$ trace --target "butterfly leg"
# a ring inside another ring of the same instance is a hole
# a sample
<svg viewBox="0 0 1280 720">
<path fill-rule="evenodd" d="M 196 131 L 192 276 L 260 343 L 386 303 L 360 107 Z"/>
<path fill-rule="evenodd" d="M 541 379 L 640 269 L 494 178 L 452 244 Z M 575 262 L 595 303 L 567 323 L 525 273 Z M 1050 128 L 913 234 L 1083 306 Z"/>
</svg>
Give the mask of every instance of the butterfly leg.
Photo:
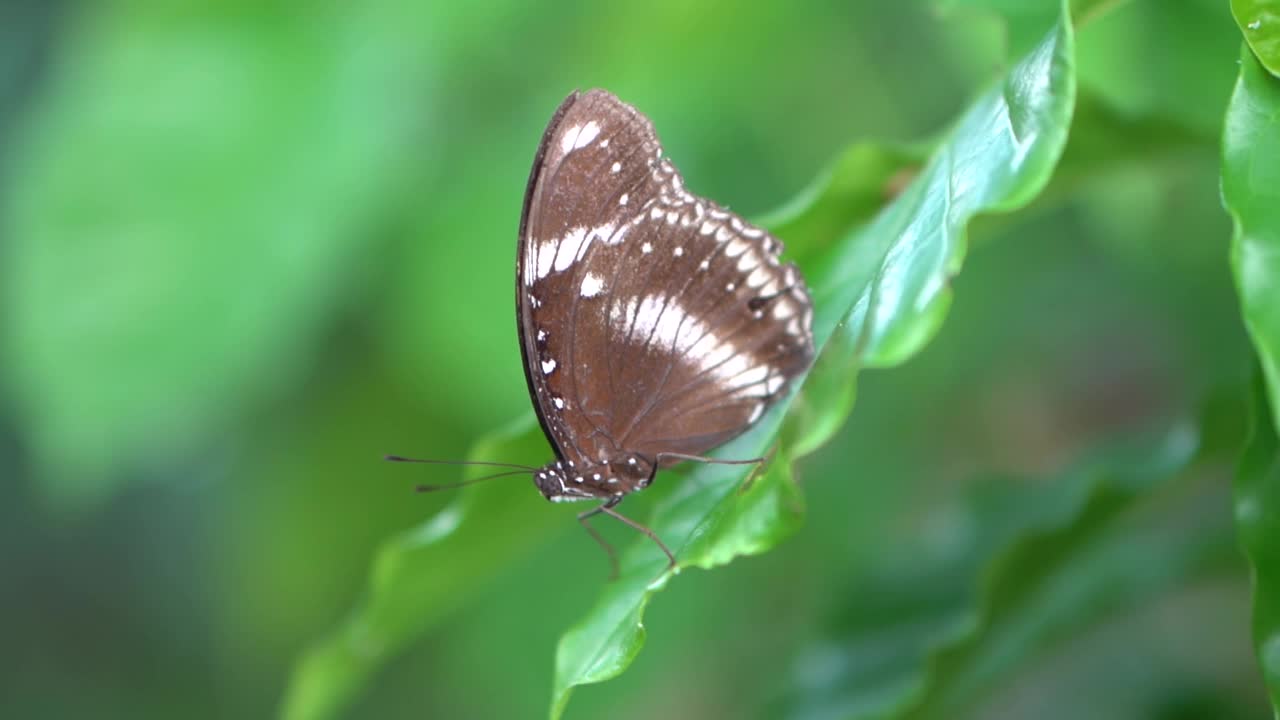
<svg viewBox="0 0 1280 720">
<path fill-rule="evenodd" d="M 655 467 L 659 464 L 666 460 L 688 461 L 709 464 L 724 464 L 729 465 L 752 464 L 762 464 L 766 461 L 766 457 L 761 457 L 739 460 L 729 460 L 672 452 L 660 452 L 656 454 L 655 463 Z"/>
<path fill-rule="evenodd" d="M 619 513 L 613 509 L 621 499 L 613 499 L 601 505 L 579 514 L 578 520 L 593 538 L 606 552 L 609 558 L 611 566 L 610 580 L 615 580 L 619 575 L 619 564 L 615 549 L 588 522 L 590 518 L 602 513 L 611 516 L 650 538 L 662 550 L 669 560 L 668 569 L 675 567 L 676 559 L 674 555 L 662 540 L 649 528 Z"/>
<path fill-rule="evenodd" d="M 609 502 L 578 514 L 577 518 L 579 522 L 593 538 L 595 542 L 603 548 L 609 559 L 611 570 L 609 577 L 610 582 L 619 578 L 619 564 L 616 551 L 590 523 L 589 520 L 596 515 L 601 514 Z"/>
<path fill-rule="evenodd" d="M 595 512 L 602 512 L 615 518 L 647 536 L 662 550 L 669 560 L 668 570 L 674 568 L 677 563 L 675 556 L 667 546 L 650 528 L 622 515 L 612 508 L 621 500 L 615 499 L 609 501 L 595 509 Z"/>
<path fill-rule="evenodd" d="M 658 452 L 655 457 L 655 472 L 659 464 L 665 460 L 687 461 L 708 464 L 743 465 L 750 464 L 756 465 L 743 484 L 744 488 L 749 487 L 760 470 L 765 467 L 768 457 L 761 457 L 739 460 L 728 460 L 671 452 Z"/>
</svg>

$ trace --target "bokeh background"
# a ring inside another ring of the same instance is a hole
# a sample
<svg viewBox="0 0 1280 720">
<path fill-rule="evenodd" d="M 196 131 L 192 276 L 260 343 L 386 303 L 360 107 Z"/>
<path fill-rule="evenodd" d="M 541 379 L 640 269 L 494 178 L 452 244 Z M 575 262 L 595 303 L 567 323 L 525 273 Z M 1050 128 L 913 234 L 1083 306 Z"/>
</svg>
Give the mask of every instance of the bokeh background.
<svg viewBox="0 0 1280 720">
<path fill-rule="evenodd" d="M 549 114 L 571 89 L 604 86 L 649 114 L 691 189 L 757 218 L 793 198 L 853 141 L 909 142 L 937 135 L 1021 45 L 1019 3 L 850 2 L 464 3 L 420 2 L 4 2 L 0 24 L 0 716 L 16 718 L 270 717 L 277 712 L 295 660 L 358 603 L 378 542 L 427 519 L 449 499 L 412 494 L 412 484 L 453 473 L 380 463 L 383 453 L 461 459 L 474 439 L 529 411 L 512 316 L 515 234 L 528 167 Z M 902 368 L 864 375 L 854 416 L 836 440 L 798 468 L 810 509 L 804 530 L 772 552 L 711 573 L 686 572 L 649 608 L 647 649 L 623 678 L 576 693 L 568 718 L 843 717 L 838 680 L 851 663 L 894 665 L 903 649 L 841 643 L 851 630 L 887 613 L 885 570 L 905 584 L 925 573 L 944 595 L 976 573 L 957 558 L 975 534 L 962 498 L 992 479 L 1035 486 L 1104 443 L 1194 417 L 1214 390 L 1246 382 L 1250 363 L 1226 261 L 1231 226 L 1217 199 L 1217 142 L 1240 39 L 1222 2 L 1153 0 L 1123 4 L 1080 33 L 1081 109 L 1138 130 L 1106 167 L 1067 163 L 1043 200 L 1019 215 L 979 223 L 948 321 L 925 351 Z M 1206 469 L 1192 511 L 1169 521 L 1211 550 L 1211 568 L 1066 637 L 1025 663 L 973 711 L 983 717 L 1183 718 L 1263 717 L 1268 711 L 1249 648 L 1247 572 L 1232 548 L 1227 466 Z M 545 714 L 556 639 L 592 602 L 608 566 L 571 516 L 520 481 L 506 481 L 531 512 L 561 515 L 551 533 L 498 533 L 492 542 L 528 546 L 465 596 L 361 695 L 352 718 L 523 718 Z M 651 498 L 627 503 L 642 518 Z"/>
</svg>

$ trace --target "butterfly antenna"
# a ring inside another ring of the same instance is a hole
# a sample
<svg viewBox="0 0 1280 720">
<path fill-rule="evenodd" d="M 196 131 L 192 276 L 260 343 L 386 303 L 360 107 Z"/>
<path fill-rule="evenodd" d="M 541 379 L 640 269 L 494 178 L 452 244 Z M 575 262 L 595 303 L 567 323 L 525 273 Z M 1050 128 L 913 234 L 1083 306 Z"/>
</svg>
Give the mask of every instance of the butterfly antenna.
<svg viewBox="0 0 1280 720">
<path fill-rule="evenodd" d="M 480 466 L 512 468 L 534 473 L 538 468 L 519 464 L 481 461 L 459 461 L 424 459 L 409 458 L 397 455 L 385 455 L 383 459 L 390 462 L 462 466 Z"/>
<path fill-rule="evenodd" d="M 458 488 L 488 480 L 511 476 L 522 475 L 526 475 L 529 473 L 523 469 L 516 471 L 508 471 L 491 475 L 453 483 L 439 484 L 420 484 L 415 487 L 415 491 L 421 493 L 452 489 Z"/>
</svg>

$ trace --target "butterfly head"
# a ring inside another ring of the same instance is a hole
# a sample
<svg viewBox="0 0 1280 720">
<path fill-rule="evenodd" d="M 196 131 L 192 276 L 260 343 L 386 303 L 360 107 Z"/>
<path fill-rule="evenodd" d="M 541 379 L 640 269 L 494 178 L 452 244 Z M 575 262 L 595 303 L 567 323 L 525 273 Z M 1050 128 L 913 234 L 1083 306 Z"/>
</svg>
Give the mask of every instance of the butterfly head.
<svg viewBox="0 0 1280 720">
<path fill-rule="evenodd" d="M 599 463 L 590 463 L 561 460 L 554 461 L 536 471 L 533 475 L 534 482 L 544 497 L 553 502 L 562 502 L 589 499 L 605 499 L 622 496 L 647 487 L 653 478 L 656 468 L 655 464 L 641 456 L 633 454 Z"/>
</svg>

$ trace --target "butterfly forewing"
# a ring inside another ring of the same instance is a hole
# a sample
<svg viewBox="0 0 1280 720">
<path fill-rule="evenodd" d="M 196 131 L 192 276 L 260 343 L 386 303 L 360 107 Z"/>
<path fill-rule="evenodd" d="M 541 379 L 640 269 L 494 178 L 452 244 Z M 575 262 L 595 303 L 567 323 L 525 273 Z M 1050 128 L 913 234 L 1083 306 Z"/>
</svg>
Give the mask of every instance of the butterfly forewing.
<svg viewBox="0 0 1280 720">
<path fill-rule="evenodd" d="M 767 233 L 684 189 L 682 177 L 664 157 L 649 120 L 610 94 L 597 90 L 570 96 L 558 110 L 543 139 L 530 180 L 521 228 L 517 287 L 520 333 L 530 390 L 541 421 L 561 460 L 582 466 L 635 455 L 656 463 L 661 453 L 699 455 L 744 431 L 812 360 L 811 309 L 804 283 L 794 266 L 778 262 L 781 245 Z"/>
</svg>

